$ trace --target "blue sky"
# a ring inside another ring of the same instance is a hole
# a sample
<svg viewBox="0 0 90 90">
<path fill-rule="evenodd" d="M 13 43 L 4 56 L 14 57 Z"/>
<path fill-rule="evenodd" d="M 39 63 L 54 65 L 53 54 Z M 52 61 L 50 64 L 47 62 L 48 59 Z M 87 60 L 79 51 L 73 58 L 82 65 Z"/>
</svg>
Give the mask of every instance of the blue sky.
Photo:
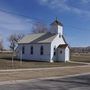
<svg viewBox="0 0 90 90">
<path fill-rule="evenodd" d="M 7 47 L 9 46 L 9 42 L 8 44 L 7 39 L 10 34 L 17 33 L 22 33 L 27 34 L 31 33 L 33 22 L 37 22 L 39 21 L 45 23 L 46 25 L 50 25 L 55 19 L 55 17 L 58 17 L 58 21 L 59 20 L 63 23 L 64 27 L 64 33 L 68 43 L 71 45 L 69 46 L 90 46 L 90 0 L 0 0 L 0 35 L 4 42 L 4 46 Z"/>
</svg>

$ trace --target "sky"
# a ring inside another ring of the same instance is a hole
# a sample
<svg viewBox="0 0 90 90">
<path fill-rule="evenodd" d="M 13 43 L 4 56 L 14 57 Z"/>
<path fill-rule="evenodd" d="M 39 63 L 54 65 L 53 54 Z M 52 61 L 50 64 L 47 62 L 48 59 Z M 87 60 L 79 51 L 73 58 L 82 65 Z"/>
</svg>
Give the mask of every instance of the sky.
<svg viewBox="0 0 90 90">
<path fill-rule="evenodd" d="M 16 33 L 17 35 L 18 33 L 25 34 L 30 34 L 32 30 L 33 23 L 36 22 L 42 22 L 46 24 L 48 26 L 54 21 L 56 17 L 57 17 L 60 22 L 63 23 L 64 29 L 64 35 L 69 45 L 73 47 L 80 47 L 85 46 L 83 47 L 90 46 L 90 0 L 0 0 L 0 37 L 1 39 L 2 37 L 5 48 L 8 48 L 9 44 L 8 39 L 9 35 Z"/>
</svg>

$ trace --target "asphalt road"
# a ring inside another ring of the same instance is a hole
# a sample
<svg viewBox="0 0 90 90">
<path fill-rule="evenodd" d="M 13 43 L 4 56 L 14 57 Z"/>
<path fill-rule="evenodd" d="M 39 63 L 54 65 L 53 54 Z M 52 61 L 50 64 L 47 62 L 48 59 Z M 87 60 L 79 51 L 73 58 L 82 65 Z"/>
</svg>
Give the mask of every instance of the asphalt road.
<svg viewBox="0 0 90 90">
<path fill-rule="evenodd" d="M 90 90 L 90 74 L 86 75 L 82 75 L 73 77 L 64 78 L 52 79 L 39 80 L 27 82 L 15 84 L 5 85 L 0 85 L 0 90 Z"/>
</svg>

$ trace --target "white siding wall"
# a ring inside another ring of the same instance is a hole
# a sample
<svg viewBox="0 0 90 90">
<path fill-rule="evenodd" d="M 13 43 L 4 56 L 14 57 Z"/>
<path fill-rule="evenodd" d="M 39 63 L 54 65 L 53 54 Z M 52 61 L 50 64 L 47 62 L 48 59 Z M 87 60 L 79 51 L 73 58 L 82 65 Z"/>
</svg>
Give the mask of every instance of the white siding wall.
<svg viewBox="0 0 90 90">
<path fill-rule="evenodd" d="M 65 48 L 58 48 L 58 61 L 65 61 L 63 62 L 68 61 L 69 61 L 70 58 L 69 53 L 69 47 L 68 46 Z M 59 52 L 62 51 L 62 53 Z"/>
<path fill-rule="evenodd" d="M 55 34 L 56 33 L 57 35 L 58 30 L 58 26 L 56 25 L 52 25 L 50 29 L 50 32 Z"/>
<path fill-rule="evenodd" d="M 52 25 L 50 31 L 52 33 L 63 35 L 63 27 L 59 25 Z"/>
<path fill-rule="evenodd" d="M 63 48 L 58 48 L 58 61 L 65 61 L 65 49 Z M 59 52 L 63 51 L 62 52 L 62 53 Z"/>
<path fill-rule="evenodd" d="M 63 27 L 58 25 L 58 31 L 57 29 L 58 33 L 58 34 L 63 35 Z"/>
<path fill-rule="evenodd" d="M 66 47 L 65 52 L 65 61 L 69 61 L 70 59 L 70 51 L 69 47 Z"/>
<path fill-rule="evenodd" d="M 19 45 L 17 50 L 20 52 L 20 50 L 22 50 L 22 46 L 25 46 L 25 54 L 22 54 L 22 58 L 27 60 L 31 60 L 44 61 L 49 61 L 50 59 L 50 44 L 26 44 L 24 45 Z M 40 47 L 43 46 L 44 50 L 44 54 L 42 55 L 40 55 Z M 33 55 L 30 54 L 30 46 L 33 46 Z M 18 53 L 19 55 L 17 55 L 18 59 L 19 57 L 20 59 L 20 53 Z"/>
<path fill-rule="evenodd" d="M 57 34 L 56 38 L 52 41 L 51 46 L 51 51 L 50 62 L 53 62 L 53 60 L 57 59 L 57 55 L 55 56 L 53 55 L 54 51 L 54 47 L 56 47 L 56 48 L 61 44 L 65 44 L 65 43 L 62 37 L 59 37 L 59 34 Z"/>
</svg>

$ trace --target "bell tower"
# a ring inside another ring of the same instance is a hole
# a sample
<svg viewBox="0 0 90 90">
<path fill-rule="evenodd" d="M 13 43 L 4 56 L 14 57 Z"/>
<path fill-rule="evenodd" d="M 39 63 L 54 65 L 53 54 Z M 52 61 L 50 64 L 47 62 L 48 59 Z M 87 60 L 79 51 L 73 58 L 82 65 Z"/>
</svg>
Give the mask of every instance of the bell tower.
<svg viewBox="0 0 90 90">
<path fill-rule="evenodd" d="M 61 37 L 63 34 L 63 24 L 57 20 L 57 17 L 56 20 L 52 23 L 51 24 L 50 32 L 54 34 L 59 34 Z"/>
</svg>

